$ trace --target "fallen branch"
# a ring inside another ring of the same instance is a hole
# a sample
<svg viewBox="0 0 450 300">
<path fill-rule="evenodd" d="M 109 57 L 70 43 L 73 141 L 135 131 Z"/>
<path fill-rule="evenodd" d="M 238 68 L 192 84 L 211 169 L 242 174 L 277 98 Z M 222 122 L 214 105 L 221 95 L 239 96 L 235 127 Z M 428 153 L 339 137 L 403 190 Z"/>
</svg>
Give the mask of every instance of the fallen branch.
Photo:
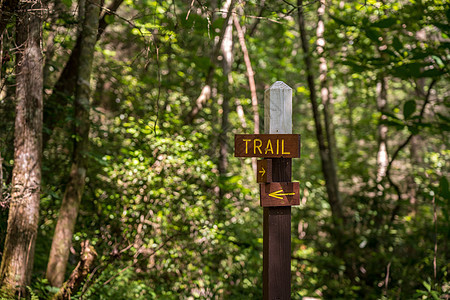
<svg viewBox="0 0 450 300">
<path fill-rule="evenodd" d="M 92 245 L 91 246 L 88 239 L 80 244 L 82 248 L 80 261 L 75 268 L 67 281 L 63 285 L 59 292 L 53 296 L 52 300 L 57 300 L 70 299 L 71 295 L 75 293 L 89 274 L 91 266 L 97 255 L 96 251 Z"/>
</svg>

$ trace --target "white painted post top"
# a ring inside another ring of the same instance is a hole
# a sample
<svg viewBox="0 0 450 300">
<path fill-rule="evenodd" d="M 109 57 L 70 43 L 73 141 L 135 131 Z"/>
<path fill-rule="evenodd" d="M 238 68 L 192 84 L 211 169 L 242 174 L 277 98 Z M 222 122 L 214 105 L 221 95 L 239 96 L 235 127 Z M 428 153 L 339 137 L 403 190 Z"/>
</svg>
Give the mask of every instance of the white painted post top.
<svg viewBox="0 0 450 300">
<path fill-rule="evenodd" d="M 266 134 L 292 134 L 292 89 L 288 85 L 281 81 L 276 81 L 270 88 L 265 91 L 264 104 L 264 128 Z"/>
</svg>

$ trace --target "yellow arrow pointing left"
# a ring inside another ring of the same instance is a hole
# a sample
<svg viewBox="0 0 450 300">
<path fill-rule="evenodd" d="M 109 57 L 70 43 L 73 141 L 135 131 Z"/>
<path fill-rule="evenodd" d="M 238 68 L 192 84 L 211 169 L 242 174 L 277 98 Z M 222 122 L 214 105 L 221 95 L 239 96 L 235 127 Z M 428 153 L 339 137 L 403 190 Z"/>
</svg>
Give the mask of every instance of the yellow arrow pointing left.
<svg viewBox="0 0 450 300">
<path fill-rule="evenodd" d="M 283 196 L 295 195 L 295 193 L 284 193 L 282 189 L 279 190 L 271 193 L 269 193 L 270 198 L 271 197 L 273 197 L 281 200 L 283 199 L 282 195 Z"/>
</svg>

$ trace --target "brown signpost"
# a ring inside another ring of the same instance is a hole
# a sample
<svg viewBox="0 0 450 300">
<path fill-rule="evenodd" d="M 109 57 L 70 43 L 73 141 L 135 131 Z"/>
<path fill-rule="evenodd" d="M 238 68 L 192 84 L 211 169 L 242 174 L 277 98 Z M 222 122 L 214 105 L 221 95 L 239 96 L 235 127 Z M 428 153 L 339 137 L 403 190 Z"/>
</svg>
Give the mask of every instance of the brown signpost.
<svg viewBox="0 0 450 300">
<path fill-rule="evenodd" d="M 235 157 L 253 157 L 276 158 L 296 158 L 300 157 L 300 134 L 235 134 Z"/>
<path fill-rule="evenodd" d="M 280 300 L 291 299 L 291 206 L 299 204 L 299 182 L 291 182 L 292 170 L 292 158 L 300 158 L 300 135 L 292 133 L 292 89 L 281 81 L 277 81 L 265 92 L 264 109 L 264 125 L 266 134 L 239 134 L 235 136 L 235 157 L 260 157 L 264 159 L 257 162 L 257 181 L 260 185 L 260 203 L 263 209 L 263 300 Z"/>
</svg>

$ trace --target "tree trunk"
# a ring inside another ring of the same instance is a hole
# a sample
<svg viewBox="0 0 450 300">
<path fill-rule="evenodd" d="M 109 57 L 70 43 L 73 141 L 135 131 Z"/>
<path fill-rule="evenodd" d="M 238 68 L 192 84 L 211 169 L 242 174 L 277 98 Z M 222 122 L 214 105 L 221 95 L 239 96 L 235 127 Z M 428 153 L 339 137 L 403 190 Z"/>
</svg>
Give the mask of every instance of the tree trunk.
<svg viewBox="0 0 450 300">
<path fill-rule="evenodd" d="M 64 115 L 61 111 L 63 107 L 65 107 L 76 90 L 77 76 L 77 72 L 80 62 L 79 58 L 82 40 L 81 33 L 78 36 L 76 43 L 62 72 L 54 86 L 52 94 L 48 98 L 45 104 L 44 111 L 44 120 L 46 129 L 43 134 L 43 143 L 44 149 L 52 134 L 53 130 L 62 119 Z M 122 4 L 123 0 L 115 0 L 110 5 L 98 23 L 97 28 L 96 41 L 98 41 L 108 25 L 106 21 L 106 16 L 114 14 L 121 4 Z M 83 18 L 84 17 L 80 16 L 80 23 Z M 81 8 L 80 11 L 84 11 Z"/>
<path fill-rule="evenodd" d="M 83 30 L 81 35 L 79 68 L 76 83 L 75 110 L 75 118 L 76 122 L 74 135 L 78 138 L 74 141 L 73 159 L 69 181 L 67 185 L 60 210 L 59 216 L 54 235 L 46 274 L 47 278 L 52 286 L 60 287 L 63 282 L 68 259 L 73 232 L 84 188 L 87 168 L 87 158 L 89 139 L 89 130 L 90 126 L 89 115 L 90 105 L 89 101 L 90 93 L 90 80 L 94 50 L 98 29 L 100 3 L 98 1 L 87 1 L 86 13 L 83 25 Z"/>
<path fill-rule="evenodd" d="M 232 36 L 232 18 L 228 18 L 228 22 L 225 31 L 223 41 L 221 47 L 223 55 L 223 73 L 225 78 L 224 85 L 222 108 L 221 128 L 219 136 L 219 174 L 222 178 L 226 174 L 228 167 L 228 148 L 227 133 L 229 129 L 229 119 L 230 104 L 229 106 L 230 98 L 230 86 L 231 80 L 232 52 L 233 43 Z M 231 4 L 231 0 L 227 0 L 224 4 L 223 10 L 227 12 Z M 223 18 L 226 18 L 226 14 L 224 14 Z"/>
<path fill-rule="evenodd" d="M 325 42 L 324 33 L 325 28 L 323 19 L 324 17 L 326 4 L 324 0 L 319 0 L 319 7 L 317 12 L 318 18 L 318 23 L 316 31 L 317 39 L 317 52 L 319 56 L 319 74 L 320 90 L 323 107 L 324 119 L 324 123 L 327 143 L 329 151 L 328 151 L 330 166 L 335 169 L 332 172 L 337 174 L 335 159 L 337 156 L 337 150 L 334 132 L 334 128 L 332 120 L 333 116 L 333 105 L 330 86 L 327 75 L 328 71 L 327 62 L 324 53 Z"/>
<path fill-rule="evenodd" d="M 233 19 L 236 30 L 238 34 L 239 41 L 242 51 L 244 55 L 244 59 L 247 71 L 247 76 L 248 78 L 251 95 L 252 108 L 254 125 L 254 134 L 260 134 L 260 123 L 258 103 L 255 80 L 254 79 L 254 72 L 251 63 L 250 57 L 246 46 L 244 33 L 240 25 L 238 17 L 235 15 L 233 15 Z M 257 162 L 256 158 L 252 158 L 252 168 L 255 175 L 257 171 Z"/>
<path fill-rule="evenodd" d="M 386 176 L 386 172 L 389 161 L 387 149 L 387 134 L 388 128 L 386 124 L 382 124 L 381 121 L 386 120 L 387 116 L 381 113 L 380 119 L 380 123 L 377 130 L 378 132 L 378 140 L 377 163 L 377 180 L 378 186 L 381 191 L 382 185 L 379 184 L 384 177 Z M 382 74 L 379 78 L 376 89 L 377 95 L 377 100 L 376 98 L 378 112 L 382 113 L 385 112 L 387 105 L 387 78 Z"/>
<path fill-rule="evenodd" d="M 328 199 L 331 208 L 334 224 L 340 226 L 345 221 L 342 207 L 342 203 L 338 187 L 338 180 L 335 167 L 330 159 L 333 156 L 330 147 L 326 145 L 317 101 L 317 97 L 313 74 L 312 65 L 309 49 L 309 42 L 306 33 L 303 12 L 303 0 L 298 0 L 298 19 L 302 47 L 304 54 L 304 60 L 306 69 L 308 86 L 310 91 L 310 99 L 313 111 L 316 133 L 321 161 L 321 165 L 325 180 Z"/>
<path fill-rule="evenodd" d="M 34 257 L 34 252 L 38 223 L 41 180 L 41 172 L 43 105 L 43 59 L 41 45 L 42 28 L 41 1 L 28 1 L 21 6 L 18 14 L 16 28 L 16 39 L 18 47 L 16 58 L 16 108 L 14 152 L 14 163 L 12 183 L 12 192 L 9 213 L 5 246 L 0 269 L 0 287 L 8 293 L 16 293 L 23 296 L 26 288 L 30 283 Z"/>
</svg>

